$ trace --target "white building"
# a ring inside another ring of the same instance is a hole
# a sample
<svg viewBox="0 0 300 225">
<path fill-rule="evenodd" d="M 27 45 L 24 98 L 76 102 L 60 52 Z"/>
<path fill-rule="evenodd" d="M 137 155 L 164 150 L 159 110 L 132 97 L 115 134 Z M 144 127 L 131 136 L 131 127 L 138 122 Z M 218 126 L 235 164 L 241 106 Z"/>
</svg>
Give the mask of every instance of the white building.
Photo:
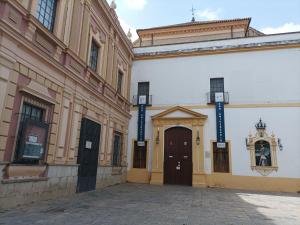
<svg viewBox="0 0 300 225">
<path fill-rule="evenodd" d="M 138 106 L 132 106 L 132 117 L 129 127 L 128 158 L 128 181 L 155 184 L 184 184 L 205 187 L 220 187 L 259 190 L 296 192 L 300 190 L 300 148 L 298 143 L 300 139 L 300 32 L 271 35 L 265 35 L 249 26 L 250 18 L 242 19 L 205 22 L 194 22 L 170 26 L 138 30 L 139 38 L 134 47 L 135 58 L 132 69 L 131 94 L 136 103 L 139 95 L 149 95 L 146 111 L 145 133 L 146 147 L 138 147 L 136 142 L 138 129 Z M 216 108 L 214 102 L 214 92 L 223 92 L 225 99 L 225 123 L 226 149 L 218 149 L 216 145 Z"/>
</svg>

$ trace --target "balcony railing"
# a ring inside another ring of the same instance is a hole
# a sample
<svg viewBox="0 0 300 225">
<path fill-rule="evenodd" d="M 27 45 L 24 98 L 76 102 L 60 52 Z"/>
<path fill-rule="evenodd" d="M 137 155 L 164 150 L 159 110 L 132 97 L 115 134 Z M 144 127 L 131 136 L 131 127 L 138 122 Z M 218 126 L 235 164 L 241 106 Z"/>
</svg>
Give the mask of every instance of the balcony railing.
<svg viewBox="0 0 300 225">
<path fill-rule="evenodd" d="M 138 95 L 134 95 L 132 99 L 132 102 L 133 106 L 138 106 L 139 97 Z M 152 95 L 148 95 L 146 98 L 146 105 L 148 106 L 152 106 Z"/>
<path fill-rule="evenodd" d="M 213 92 L 208 92 L 207 95 L 207 104 L 214 104 L 215 102 L 215 93 Z M 229 92 L 224 92 L 224 104 L 229 104 Z"/>
</svg>

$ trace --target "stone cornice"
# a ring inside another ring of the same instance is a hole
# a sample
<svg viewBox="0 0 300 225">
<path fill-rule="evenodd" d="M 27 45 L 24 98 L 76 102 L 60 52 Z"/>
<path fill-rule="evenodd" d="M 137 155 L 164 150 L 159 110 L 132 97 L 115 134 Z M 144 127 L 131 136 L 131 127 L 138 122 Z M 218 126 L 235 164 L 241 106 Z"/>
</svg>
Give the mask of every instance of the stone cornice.
<svg viewBox="0 0 300 225">
<path fill-rule="evenodd" d="M 220 54 L 233 53 L 237 52 L 258 51 L 278 49 L 293 48 L 300 48 L 300 40 L 293 40 L 291 41 L 279 41 L 260 43 L 248 44 L 234 45 L 220 46 L 216 46 L 204 48 L 197 48 L 182 50 L 162 51 L 143 53 L 136 53 L 134 60 L 138 60 L 157 59 L 164 58 L 185 57 L 203 55 Z"/>
<path fill-rule="evenodd" d="M 112 14 L 113 8 L 112 10 L 106 1 L 107 0 L 97 0 L 98 3 L 101 7 L 105 13 L 107 18 L 110 22 L 113 27 L 114 27 L 118 34 L 121 38 L 124 44 L 131 55 L 133 56 L 132 48 L 132 44 L 127 37 L 120 25 L 120 24 L 117 17 L 116 19 L 114 15 L 113 17 L 113 12 Z"/>
<path fill-rule="evenodd" d="M 29 50 L 48 63 L 53 66 L 65 75 L 88 90 L 93 93 L 99 98 L 103 101 L 106 102 L 113 108 L 127 118 L 130 118 L 129 109 L 128 106 L 128 110 L 120 108 L 117 101 L 115 102 L 111 99 L 105 96 L 103 91 L 99 92 L 93 85 L 85 81 L 80 75 L 75 73 L 56 60 L 52 57 L 46 54 L 38 47 L 32 42 L 20 35 L 21 34 L 10 26 L 6 24 L 3 20 L 0 20 L 0 32 L 7 35 Z M 123 97 L 118 94 L 115 97 L 121 98 L 122 100 L 126 100 L 125 104 L 130 105 L 130 102 Z M 110 89 L 114 89 L 109 84 L 105 83 L 106 88 L 108 85 Z"/>
<path fill-rule="evenodd" d="M 247 30 L 251 19 L 249 18 L 244 18 L 246 19 L 227 20 L 215 21 L 203 23 L 196 23 L 198 22 L 192 23 L 180 24 L 176 25 L 161 27 L 145 29 L 141 30 L 137 30 L 137 32 L 140 38 L 151 37 L 151 35 L 160 36 L 173 35 L 178 34 L 195 33 L 205 31 L 222 30 L 224 29 L 233 27 L 234 28 L 243 28 Z"/>
</svg>

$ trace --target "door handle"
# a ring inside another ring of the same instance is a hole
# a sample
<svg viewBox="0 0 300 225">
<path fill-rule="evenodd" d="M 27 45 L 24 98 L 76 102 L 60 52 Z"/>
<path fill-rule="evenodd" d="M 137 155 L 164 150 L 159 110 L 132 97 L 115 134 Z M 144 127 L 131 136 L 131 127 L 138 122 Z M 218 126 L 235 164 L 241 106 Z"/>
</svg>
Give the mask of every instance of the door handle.
<svg viewBox="0 0 300 225">
<path fill-rule="evenodd" d="M 177 162 L 176 170 L 180 170 L 180 161 Z"/>
</svg>

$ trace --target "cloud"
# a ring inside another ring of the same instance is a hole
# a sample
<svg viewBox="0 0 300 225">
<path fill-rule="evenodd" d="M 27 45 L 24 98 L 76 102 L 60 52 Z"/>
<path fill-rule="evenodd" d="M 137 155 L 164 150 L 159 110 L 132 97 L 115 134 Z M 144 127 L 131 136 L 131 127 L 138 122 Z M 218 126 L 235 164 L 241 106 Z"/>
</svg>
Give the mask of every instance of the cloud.
<svg viewBox="0 0 300 225">
<path fill-rule="evenodd" d="M 300 24 L 296 24 L 292 22 L 290 22 L 278 27 L 270 27 L 262 28 L 261 31 L 266 34 L 283 33 L 287 32 L 291 32 L 300 31 Z"/>
<path fill-rule="evenodd" d="M 211 9 L 207 8 L 203 10 L 199 10 L 196 12 L 196 16 L 202 19 L 209 20 L 214 20 L 219 19 L 219 14 L 223 11 L 221 10 L 223 9 L 219 8 L 215 10 L 213 10 Z"/>
<path fill-rule="evenodd" d="M 129 9 L 136 10 L 143 10 L 145 7 L 147 3 L 147 0 L 123 0 L 125 4 Z"/>
<path fill-rule="evenodd" d="M 135 28 L 131 26 L 125 21 L 123 19 L 119 18 L 119 21 L 121 26 L 125 33 L 126 35 L 128 32 L 130 28 L 132 35 L 132 39 L 131 37 L 132 42 L 138 39 L 138 35 Z"/>
</svg>

